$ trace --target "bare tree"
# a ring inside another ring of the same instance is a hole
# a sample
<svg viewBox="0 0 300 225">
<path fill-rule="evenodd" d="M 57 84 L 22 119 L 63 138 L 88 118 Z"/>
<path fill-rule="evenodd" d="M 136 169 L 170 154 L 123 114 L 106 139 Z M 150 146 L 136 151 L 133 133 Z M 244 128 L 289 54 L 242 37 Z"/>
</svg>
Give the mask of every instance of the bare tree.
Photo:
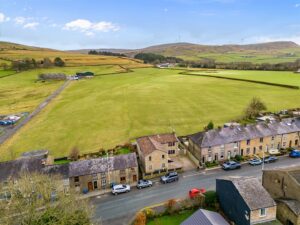
<svg viewBox="0 0 300 225">
<path fill-rule="evenodd" d="M 253 97 L 249 104 L 245 110 L 245 117 L 248 119 L 254 118 L 254 117 L 258 116 L 260 112 L 266 110 L 267 108 L 265 104 L 258 98 L 257 97 Z"/>
<path fill-rule="evenodd" d="M 74 161 L 78 160 L 79 158 L 80 151 L 79 150 L 76 146 L 72 148 L 70 154 L 69 153 L 69 158 Z"/>
<path fill-rule="evenodd" d="M 40 224 L 49 225 L 59 224 L 64 225 L 90 225 L 92 224 L 90 220 L 92 211 L 87 202 L 83 200 L 78 200 L 77 196 L 78 195 L 71 190 L 66 194 L 64 189 L 62 180 L 58 177 L 34 173 L 36 174 L 22 174 L 18 180 L 10 180 L 7 184 L 0 187 L 2 191 L 2 195 L 7 197 L 7 201 L 0 201 L 0 225 L 38 225 Z"/>
</svg>

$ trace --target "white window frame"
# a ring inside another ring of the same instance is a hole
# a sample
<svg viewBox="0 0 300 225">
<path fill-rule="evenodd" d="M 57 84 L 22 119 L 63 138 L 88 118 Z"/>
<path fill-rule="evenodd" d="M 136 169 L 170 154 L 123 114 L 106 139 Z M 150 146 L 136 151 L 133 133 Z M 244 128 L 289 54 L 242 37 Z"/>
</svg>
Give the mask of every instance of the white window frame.
<svg viewBox="0 0 300 225">
<path fill-rule="evenodd" d="M 265 208 L 261 208 L 259 211 L 260 218 L 261 217 L 266 217 L 267 213 L 267 209 Z M 264 211 L 264 214 L 261 213 Z"/>
</svg>

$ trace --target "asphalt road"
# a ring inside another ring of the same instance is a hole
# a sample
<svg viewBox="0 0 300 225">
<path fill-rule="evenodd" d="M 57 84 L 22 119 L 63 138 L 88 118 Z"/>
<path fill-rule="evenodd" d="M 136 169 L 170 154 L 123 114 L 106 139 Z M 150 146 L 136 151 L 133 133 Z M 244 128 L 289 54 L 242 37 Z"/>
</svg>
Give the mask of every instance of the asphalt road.
<svg viewBox="0 0 300 225">
<path fill-rule="evenodd" d="M 181 198 L 186 197 L 189 190 L 194 187 L 205 188 L 208 190 L 214 190 L 215 188 L 216 178 L 221 178 L 225 176 L 253 176 L 261 178 L 262 174 L 262 166 L 257 166 L 243 165 L 241 169 L 230 171 L 224 171 L 221 169 L 217 169 L 204 172 L 202 171 L 192 171 L 181 174 L 178 182 L 166 184 L 161 184 L 155 181 L 153 187 L 140 190 L 133 188 L 130 193 L 127 193 L 116 196 L 109 194 L 93 198 L 92 202 L 95 208 L 94 217 L 95 221 L 101 221 L 103 225 L 127 225 L 130 220 L 138 210 L 147 206 L 163 202 L 172 198 Z M 272 168 L 289 166 L 300 165 L 300 159 L 293 159 L 286 157 L 281 157 L 277 162 L 269 164 L 265 164 L 265 169 Z"/>
</svg>

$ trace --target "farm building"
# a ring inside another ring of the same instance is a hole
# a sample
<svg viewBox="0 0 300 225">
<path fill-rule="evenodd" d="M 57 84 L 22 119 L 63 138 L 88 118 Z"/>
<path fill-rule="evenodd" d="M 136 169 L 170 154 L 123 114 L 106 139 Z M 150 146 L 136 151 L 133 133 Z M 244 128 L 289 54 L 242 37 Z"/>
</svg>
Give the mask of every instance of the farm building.
<svg viewBox="0 0 300 225">
<path fill-rule="evenodd" d="M 84 78 L 90 78 L 94 77 L 94 73 L 89 71 L 85 71 L 87 72 L 77 72 L 76 75 L 79 79 Z"/>
</svg>

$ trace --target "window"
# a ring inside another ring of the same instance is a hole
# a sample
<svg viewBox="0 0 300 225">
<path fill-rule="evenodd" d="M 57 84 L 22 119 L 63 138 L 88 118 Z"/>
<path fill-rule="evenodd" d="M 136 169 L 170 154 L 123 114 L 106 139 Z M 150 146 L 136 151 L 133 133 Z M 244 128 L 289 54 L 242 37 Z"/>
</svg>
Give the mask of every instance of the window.
<svg viewBox="0 0 300 225">
<path fill-rule="evenodd" d="M 96 181 L 93 182 L 94 189 L 98 189 L 98 182 Z"/>
<path fill-rule="evenodd" d="M 243 156 L 243 151 L 245 150 L 241 149 L 241 156 Z"/>
<path fill-rule="evenodd" d="M 271 139 L 274 140 L 274 136 L 273 135 Z"/>
<path fill-rule="evenodd" d="M 126 182 L 126 177 L 120 177 L 120 181 L 122 182 Z"/>
<path fill-rule="evenodd" d="M 106 176 L 105 172 L 102 172 L 101 174 L 101 178 L 106 178 Z"/>
<path fill-rule="evenodd" d="M 101 186 L 106 186 L 106 179 L 102 179 L 101 182 Z"/>
<path fill-rule="evenodd" d="M 162 163 L 162 168 L 165 168 L 165 163 Z"/>
<path fill-rule="evenodd" d="M 220 154 L 220 158 L 223 159 L 224 157 L 224 152 L 223 150 Z"/>
<path fill-rule="evenodd" d="M 287 146 L 286 145 L 286 142 L 283 142 L 283 147 Z"/>
<path fill-rule="evenodd" d="M 260 139 L 260 143 L 263 143 L 263 140 L 265 139 L 261 138 Z"/>
<path fill-rule="evenodd" d="M 298 140 L 296 138 L 295 142 L 295 146 L 298 146 Z"/>
<path fill-rule="evenodd" d="M 254 147 L 253 150 L 253 154 L 256 154 L 256 147 Z"/>
<path fill-rule="evenodd" d="M 74 182 L 79 182 L 79 177 L 74 177 Z"/>
<path fill-rule="evenodd" d="M 165 155 L 162 155 L 162 159 L 166 158 L 165 157 Z"/>
<path fill-rule="evenodd" d="M 168 150 L 168 154 L 175 154 L 175 150 Z"/>
<path fill-rule="evenodd" d="M 152 159 L 151 155 L 150 157 L 149 155 L 149 161 L 153 160 Z"/>
<path fill-rule="evenodd" d="M 263 146 L 259 146 L 259 150 L 262 150 L 263 148 Z"/>
<path fill-rule="evenodd" d="M 149 165 L 149 170 L 152 170 L 152 165 Z"/>
<path fill-rule="evenodd" d="M 175 146 L 175 142 L 169 142 L 168 145 L 169 147 L 174 146 Z"/>
<path fill-rule="evenodd" d="M 250 145 L 250 140 L 247 140 L 247 145 Z"/>
<path fill-rule="evenodd" d="M 266 209 L 265 208 L 261 208 L 260 211 L 260 217 L 265 217 L 266 215 Z"/>
</svg>

